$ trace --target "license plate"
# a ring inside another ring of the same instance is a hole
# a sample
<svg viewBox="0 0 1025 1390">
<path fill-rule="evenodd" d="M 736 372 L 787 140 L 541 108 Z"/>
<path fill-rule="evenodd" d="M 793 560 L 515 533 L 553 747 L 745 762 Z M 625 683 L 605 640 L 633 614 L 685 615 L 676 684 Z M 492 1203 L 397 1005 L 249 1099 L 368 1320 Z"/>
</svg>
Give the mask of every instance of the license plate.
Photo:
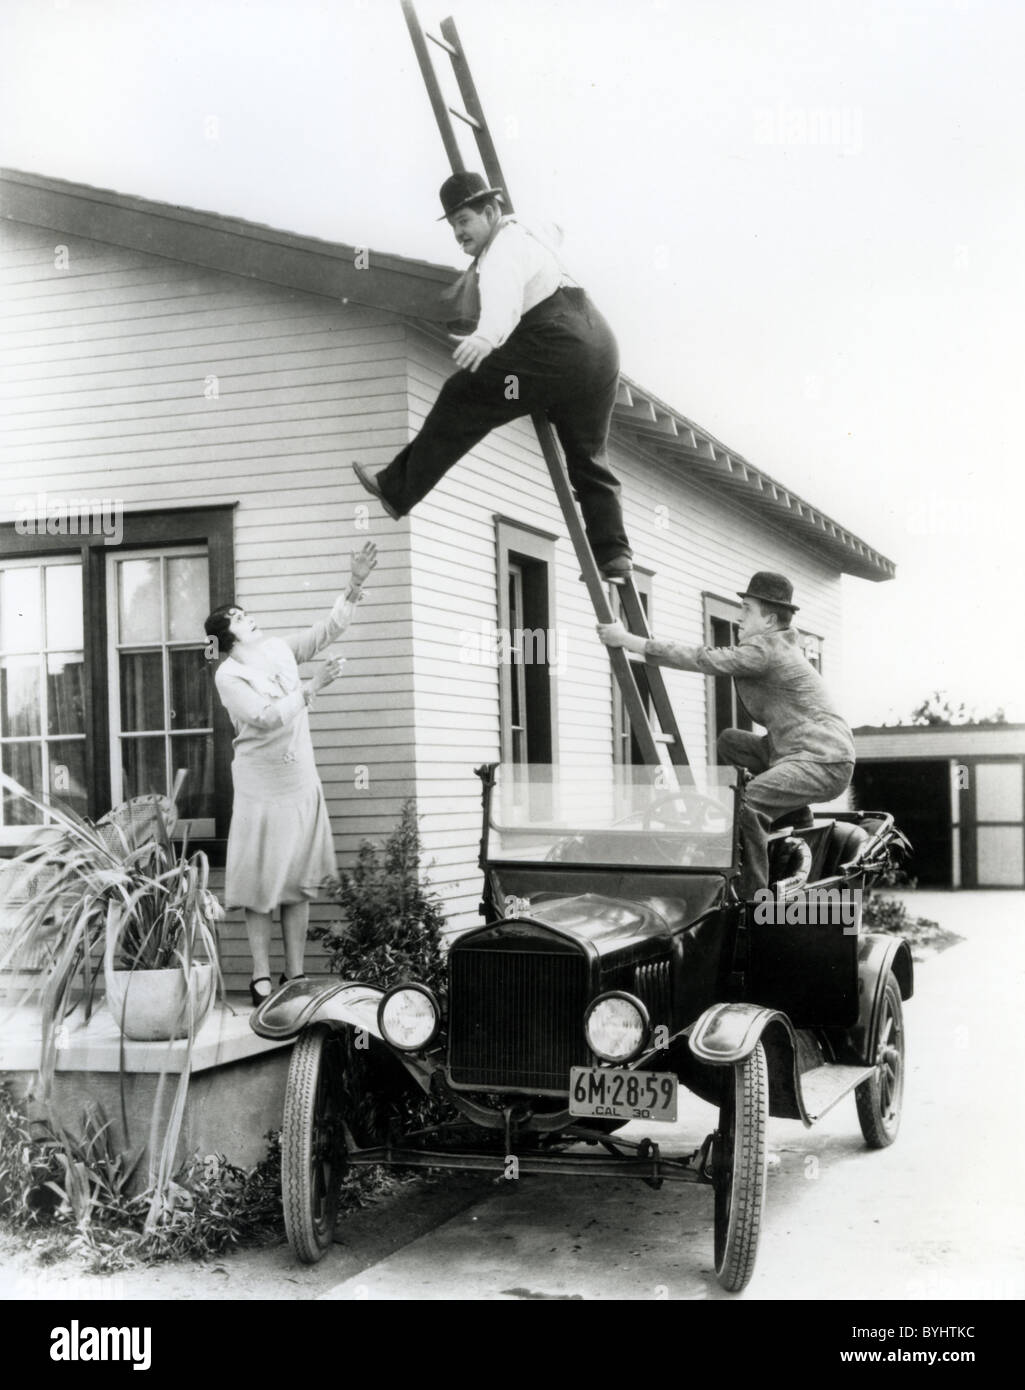
<svg viewBox="0 0 1025 1390">
<path fill-rule="evenodd" d="M 572 1067 L 570 1078 L 569 1113 L 574 1116 L 601 1117 L 628 1120 L 638 1119 L 671 1122 L 677 1119 L 677 1077 L 672 1073 L 658 1073 L 617 1068 L 587 1067 Z"/>
</svg>

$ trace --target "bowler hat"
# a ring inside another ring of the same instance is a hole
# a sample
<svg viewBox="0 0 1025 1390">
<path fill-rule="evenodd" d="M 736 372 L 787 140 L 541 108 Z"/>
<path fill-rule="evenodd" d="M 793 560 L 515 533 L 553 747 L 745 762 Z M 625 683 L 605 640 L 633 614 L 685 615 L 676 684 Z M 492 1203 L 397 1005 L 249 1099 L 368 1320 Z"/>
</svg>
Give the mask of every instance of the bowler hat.
<svg viewBox="0 0 1025 1390">
<path fill-rule="evenodd" d="M 760 570 L 753 575 L 745 592 L 738 591 L 738 596 L 752 598 L 779 605 L 788 608 L 793 612 L 799 611 L 798 606 L 792 603 L 793 585 L 782 574 Z"/>
<path fill-rule="evenodd" d="M 503 189 L 495 187 L 489 187 L 486 180 L 479 174 L 471 171 L 463 171 L 452 174 L 441 186 L 440 197 L 444 210 L 441 220 L 450 217 L 461 208 L 483 197 L 503 194 Z"/>
</svg>

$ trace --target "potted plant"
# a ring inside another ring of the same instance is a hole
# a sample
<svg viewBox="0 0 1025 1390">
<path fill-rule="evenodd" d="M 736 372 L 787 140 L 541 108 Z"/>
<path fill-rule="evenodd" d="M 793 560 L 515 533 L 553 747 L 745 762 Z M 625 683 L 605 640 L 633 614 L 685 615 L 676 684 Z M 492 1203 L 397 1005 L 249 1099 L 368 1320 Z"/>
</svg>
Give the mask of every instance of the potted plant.
<svg viewBox="0 0 1025 1390">
<path fill-rule="evenodd" d="M 19 1003 L 38 995 L 42 1037 L 37 1100 L 46 1108 L 51 1100 L 58 1033 L 79 1004 L 88 1018 L 94 1005 L 97 978 L 106 980 L 108 1007 L 127 1038 L 185 1040 L 178 1086 L 161 1144 L 150 1142 L 158 1168 L 154 1212 L 170 1176 L 183 1117 L 193 1043 L 218 986 L 223 995 L 217 952 L 217 925 L 224 912 L 208 887 L 209 867 L 205 853 L 177 846 L 172 837 L 175 824 L 174 802 L 184 774 L 179 774 L 171 797 L 137 797 L 94 824 L 57 802 L 43 803 L 1 771 L 0 788 L 47 812 L 52 824 L 19 854 L 0 880 L 0 904 L 4 897 L 4 884 L 23 882 L 26 871 L 40 887 L 11 914 L 7 944 L 0 951 L 0 973 L 31 957 L 40 962 L 35 978 L 21 985 Z M 162 997 L 159 1019 L 153 998 Z"/>
</svg>

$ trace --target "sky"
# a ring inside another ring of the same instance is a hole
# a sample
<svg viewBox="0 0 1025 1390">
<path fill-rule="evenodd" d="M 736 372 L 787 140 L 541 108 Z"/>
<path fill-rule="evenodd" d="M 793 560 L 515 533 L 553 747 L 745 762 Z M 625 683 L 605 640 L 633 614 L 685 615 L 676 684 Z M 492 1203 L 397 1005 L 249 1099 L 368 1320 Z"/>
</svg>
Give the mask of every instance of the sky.
<svg viewBox="0 0 1025 1390">
<path fill-rule="evenodd" d="M 979 711 L 1025 721 L 1025 667 L 1019 615 L 1025 605 L 1022 456 L 1017 427 L 1024 387 L 1025 185 L 1023 170 L 1025 6 L 1010 0 L 471 0 L 419 1 L 424 28 L 454 15 L 518 209 L 560 223 L 566 261 L 616 329 L 627 374 L 898 564 L 895 582 L 844 579 L 844 667 L 831 681 L 852 724 L 904 719 L 935 688 Z M 436 200 L 447 166 L 397 0 L 0 0 L 0 164 L 453 266 L 463 263 Z"/>
</svg>

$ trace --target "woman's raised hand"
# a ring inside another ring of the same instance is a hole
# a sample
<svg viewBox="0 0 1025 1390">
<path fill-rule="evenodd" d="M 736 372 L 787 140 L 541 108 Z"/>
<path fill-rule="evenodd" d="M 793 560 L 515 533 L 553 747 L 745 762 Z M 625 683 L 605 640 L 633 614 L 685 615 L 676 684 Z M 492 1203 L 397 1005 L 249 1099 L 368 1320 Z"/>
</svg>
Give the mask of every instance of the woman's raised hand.
<svg viewBox="0 0 1025 1390">
<path fill-rule="evenodd" d="M 319 691 L 339 677 L 345 664 L 346 658 L 333 658 L 324 662 L 312 680 L 315 691 Z"/>
<path fill-rule="evenodd" d="M 352 583 L 357 586 L 361 586 L 377 564 L 377 548 L 374 542 L 368 541 L 361 550 L 352 554 L 350 565 L 350 578 Z"/>
</svg>

